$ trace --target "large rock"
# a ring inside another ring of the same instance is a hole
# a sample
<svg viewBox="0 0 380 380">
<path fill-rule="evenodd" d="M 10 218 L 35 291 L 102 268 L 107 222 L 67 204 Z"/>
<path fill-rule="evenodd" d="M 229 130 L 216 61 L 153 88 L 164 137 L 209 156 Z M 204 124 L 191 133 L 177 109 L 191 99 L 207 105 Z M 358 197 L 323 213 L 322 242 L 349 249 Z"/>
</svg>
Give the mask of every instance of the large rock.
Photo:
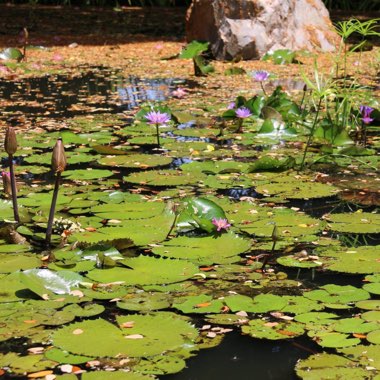
<svg viewBox="0 0 380 380">
<path fill-rule="evenodd" d="M 338 37 L 334 31 L 326 8 L 321 0 L 193 0 L 186 17 L 187 40 L 209 41 L 211 45 L 211 51 L 216 59 L 231 59 L 239 55 L 244 59 L 258 59 L 270 50 L 285 48 L 296 50 L 305 49 L 311 51 L 333 51 L 338 43 Z"/>
</svg>

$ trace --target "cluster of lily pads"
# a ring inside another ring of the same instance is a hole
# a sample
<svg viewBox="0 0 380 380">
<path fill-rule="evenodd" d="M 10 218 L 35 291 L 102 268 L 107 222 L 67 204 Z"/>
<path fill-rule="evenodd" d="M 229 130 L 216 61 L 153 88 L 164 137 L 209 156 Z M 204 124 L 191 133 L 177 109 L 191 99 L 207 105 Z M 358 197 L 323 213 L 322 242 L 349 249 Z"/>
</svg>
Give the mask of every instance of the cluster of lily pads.
<svg viewBox="0 0 380 380">
<path fill-rule="evenodd" d="M 377 102 L 352 104 L 344 130 L 339 118 L 333 119 L 331 102 L 323 110 L 319 100 L 331 96 L 331 89 L 318 97 L 318 108 L 313 110 L 314 94 L 311 81 L 298 98 L 277 87 L 271 94 L 266 86 L 270 79 L 269 73 L 259 72 L 253 75 L 265 91 L 253 96 L 237 96 L 231 104 L 199 104 L 189 112 L 176 102 L 141 107 L 131 122 L 122 115 L 104 114 L 75 117 L 66 121 L 64 129 L 37 134 L 30 130 L 19 136 L 17 155 L 6 160 L 6 152 L 0 152 L 2 163 L 16 160 L 18 218 L 14 213 L 14 205 L 7 193 L 15 194 L 4 179 L 4 194 L 0 200 L 0 303 L 0 340 L 9 353 L 0 354 L 0 368 L 9 375 L 51 379 L 101 379 L 149 379 L 183 370 L 188 358 L 197 354 L 200 349 L 217 345 L 232 328 L 255 339 L 277 340 L 292 339 L 307 335 L 321 353 L 301 361 L 296 366 L 297 375 L 305 379 L 323 378 L 325 371 L 337 378 L 377 379 L 380 375 L 380 266 L 377 245 L 345 245 L 345 237 L 379 239 L 380 219 L 375 204 L 364 210 L 357 199 L 351 205 L 353 212 L 342 206 L 347 180 L 339 181 L 340 175 L 365 176 L 365 191 L 378 183 L 376 168 L 378 163 L 376 131 L 379 115 Z M 361 277 L 366 284 L 359 286 L 332 284 L 311 288 L 289 274 L 295 269 L 299 271 L 342 273 Z M 56 184 L 53 191 L 51 168 L 51 151 L 58 138 L 62 139 L 66 154 L 55 162 Z M 305 204 L 316 201 L 325 208 L 331 202 L 323 216 L 307 214 Z M 53 220 L 51 209 L 52 198 L 57 197 Z"/>
</svg>

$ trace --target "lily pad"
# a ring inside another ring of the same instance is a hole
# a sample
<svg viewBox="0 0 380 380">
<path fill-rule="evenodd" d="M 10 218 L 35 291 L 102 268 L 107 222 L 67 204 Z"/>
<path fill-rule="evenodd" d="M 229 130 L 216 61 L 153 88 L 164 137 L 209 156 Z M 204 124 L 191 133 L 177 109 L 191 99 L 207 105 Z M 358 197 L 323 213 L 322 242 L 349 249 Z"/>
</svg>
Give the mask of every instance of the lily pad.
<svg viewBox="0 0 380 380">
<path fill-rule="evenodd" d="M 250 248 L 251 244 L 249 240 L 240 237 L 232 232 L 228 232 L 217 237 L 190 237 L 182 236 L 169 240 L 160 246 L 152 248 L 152 252 L 161 256 L 189 260 L 199 265 L 201 264 L 206 265 L 216 263 L 222 264 L 235 262 L 239 260 L 238 254 L 246 252 Z"/>
<path fill-rule="evenodd" d="M 175 350 L 194 340 L 198 335 L 197 330 L 193 327 L 185 320 L 170 313 L 163 312 L 150 315 L 137 315 L 117 316 L 118 327 L 102 319 L 82 321 L 64 327 L 53 334 L 52 339 L 54 346 L 77 355 L 81 355 L 99 357 L 114 357 L 121 354 L 131 357 L 143 357 L 161 354 L 166 351 Z"/>
<path fill-rule="evenodd" d="M 242 326 L 242 332 L 249 335 L 254 338 L 263 339 L 276 340 L 291 339 L 304 334 L 305 331 L 301 323 L 293 322 L 287 322 L 283 321 L 279 322 L 270 322 L 266 320 L 257 319 L 255 320 L 250 320 L 248 325 Z"/>
<path fill-rule="evenodd" d="M 136 285 L 163 284 L 183 281 L 191 277 L 198 272 L 198 268 L 191 262 L 184 260 L 159 259 L 146 256 L 138 256 L 140 257 L 125 259 L 120 262 L 126 267 L 115 267 L 111 269 L 95 269 L 91 271 L 86 275 L 89 279 L 102 283 L 122 282 L 125 285 Z"/>
</svg>

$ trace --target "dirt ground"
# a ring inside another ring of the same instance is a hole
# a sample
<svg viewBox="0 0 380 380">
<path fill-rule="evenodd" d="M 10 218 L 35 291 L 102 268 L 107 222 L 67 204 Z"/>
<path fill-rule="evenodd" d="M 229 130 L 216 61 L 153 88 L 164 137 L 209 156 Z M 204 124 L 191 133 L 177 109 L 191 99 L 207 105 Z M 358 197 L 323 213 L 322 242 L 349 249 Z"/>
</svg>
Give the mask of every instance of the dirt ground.
<svg viewBox="0 0 380 380">
<path fill-rule="evenodd" d="M 119 13 L 112 9 L 40 6 L 0 5 L 0 48 L 22 46 L 22 29 L 27 26 L 29 34 L 29 44 L 48 48 L 28 50 L 27 61 L 22 68 L 13 67 L 12 70 L 0 70 L 0 77 L 12 79 L 22 76 L 36 76 L 52 70 L 75 72 L 79 65 L 102 65 L 120 69 L 127 75 L 135 75 L 141 77 L 169 77 L 194 78 L 192 60 L 165 60 L 161 59 L 179 53 L 185 44 L 185 20 L 186 8 L 123 8 Z M 255 70 L 267 70 L 282 79 L 300 77 L 301 72 L 312 76 L 315 59 L 319 70 L 329 73 L 336 66 L 337 53 L 318 54 L 303 54 L 298 57 L 300 64 L 286 65 L 274 65 L 270 62 L 256 61 L 239 62 L 233 65 L 244 68 L 248 72 Z M 258 84 L 253 82 L 249 75 L 225 76 L 223 72 L 233 64 L 229 62 L 213 62 L 216 74 L 206 78 L 197 78 L 198 83 L 207 87 L 208 95 L 228 100 L 235 97 L 240 91 L 254 91 L 259 88 Z M 360 83 L 370 85 L 378 92 L 379 86 L 380 48 L 376 45 L 372 51 L 352 54 L 348 57 L 349 74 L 360 78 Z M 189 95 L 200 96 L 195 92 Z M 347 15 L 335 15 L 340 18 Z"/>
</svg>

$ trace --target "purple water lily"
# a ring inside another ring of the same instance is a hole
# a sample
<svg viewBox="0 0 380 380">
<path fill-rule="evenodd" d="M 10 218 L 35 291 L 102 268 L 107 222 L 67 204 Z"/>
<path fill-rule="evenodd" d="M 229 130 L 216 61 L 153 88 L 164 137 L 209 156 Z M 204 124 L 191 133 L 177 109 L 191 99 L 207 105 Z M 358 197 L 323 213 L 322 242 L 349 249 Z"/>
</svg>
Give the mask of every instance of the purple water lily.
<svg viewBox="0 0 380 380">
<path fill-rule="evenodd" d="M 156 130 L 157 145 L 159 149 L 161 147 L 160 142 L 159 130 L 159 126 L 162 126 L 169 122 L 171 118 L 169 114 L 167 113 L 162 112 L 158 111 L 151 111 L 146 114 L 145 117 L 149 124 L 151 124 L 155 125 L 156 129 Z"/>
<path fill-rule="evenodd" d="M 230 110 L 235 109 L 236 105 L 234 101 L 232 102 L 231 102 L 227 105 L 227 109 Z"/>
<path fill-rule="evenodd" d="M 166 113 L 163 113 L 159 111 L 151 111 L 146 114 L 145 117 L 148 121 L 149 124 L 162 125 L 166 124 L 169 120 L 170 122 L 170 115 Z"/>
<path fill-rule="evenodd" d="M 266 71 L 263 70 L 253 71 L 253 79 L 259 82 L 261 82 L 265 81 L 269 78 L 270 74 Z"/>
<path fill-rule="evenodd" d="M 244 107 L 239 107 L 235 112 L 237 118 L 241 118 L 242 119 L 250 117 L 252 114 L 248 108 Z"/>
<path fill-rule="evenodd" d="M 362 117 L 362 122 L 365 124 L 370 124 L 374 119 L 370 117 L 370 114 L 375 110 L 371 107 L 367 106 L 360 106 L 360 110 Z"/>
<path fill-rule="evenodd" d="M 227 219 L 219 218 L 213 218 L 211 223 L 217 227 L 217 232 L 219 232 L 222 230 L 226 230 L 232 225 L 230 224 L 229 224 Z"/>
</svg>

